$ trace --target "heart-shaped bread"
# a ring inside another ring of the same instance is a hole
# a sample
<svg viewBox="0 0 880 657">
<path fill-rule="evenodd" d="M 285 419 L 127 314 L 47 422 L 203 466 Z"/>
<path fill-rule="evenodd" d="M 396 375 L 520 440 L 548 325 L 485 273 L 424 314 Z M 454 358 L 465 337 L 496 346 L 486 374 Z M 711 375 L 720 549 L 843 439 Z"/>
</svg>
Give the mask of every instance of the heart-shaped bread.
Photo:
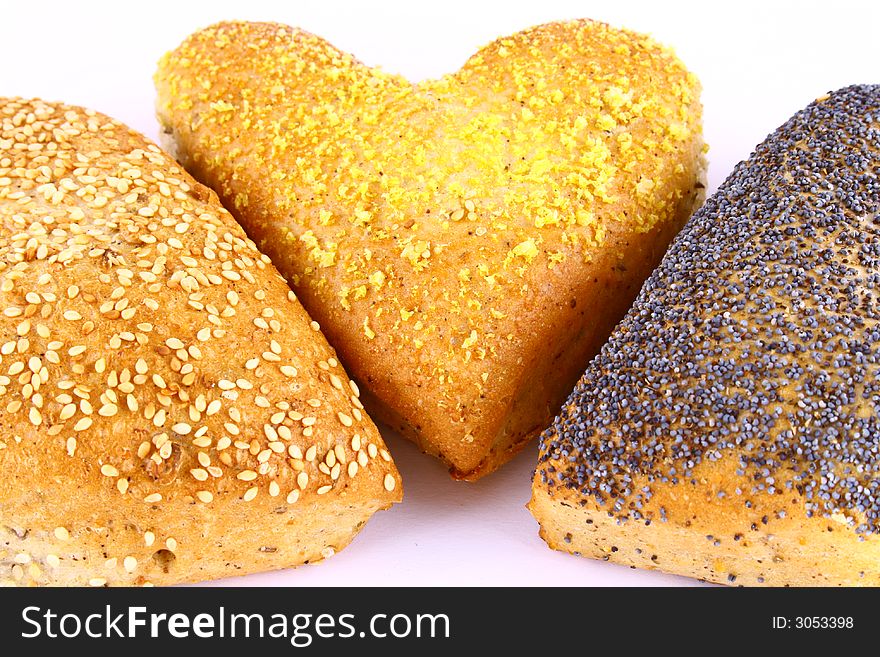
<svg viewBox="0 0 880 657">
<path fill-rule="evenodd" d="M 211 186 L 293 286 L 367 394 L 368 409 L 445 462 L 457 476 L 473 478 L 493 470 L 547 425 L 587 362 L 608 335 L 700 197 L 703 147 L 698 82 L 671 53 L 646 37 L 585 20 L 544 25 L 497 41 L 479 51 L 455 74 L 417 84 L 367 66 L 307 32 L 275 24 L 223 23 L 196 33 L 162 59 L 156 76 L 159 118 L 179 159 L 201 180 Z"/>
<path fill-rule="evenodd" d="M 115 585 L 170 584 L 286 567 L 321 559 L 344 547 L 373 513 L 401 499 L 399 477 L 375 426 L 361 410 L 357 387 L 349 380 L 323 336 L 277 272 L 210 192 L 144 136 L 97 112 L 56 103 L 0 98 L 0 551 L 0 585 Z"/>
</svg>

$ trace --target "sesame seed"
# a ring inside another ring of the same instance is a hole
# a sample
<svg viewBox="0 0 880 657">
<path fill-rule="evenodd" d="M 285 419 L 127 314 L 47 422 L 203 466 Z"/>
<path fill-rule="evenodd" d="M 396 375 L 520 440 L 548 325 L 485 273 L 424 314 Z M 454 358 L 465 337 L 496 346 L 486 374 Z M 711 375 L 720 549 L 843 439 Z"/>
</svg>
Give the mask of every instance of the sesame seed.
<svg viewBox="0 0 880 657">
<path fill-rule="evenodd" d="M 152 493 L 144 497 L 144 502 L 150 504 L 160 502 L 162 499 L 162 495 L 159 493 Z"/>
<path fill-rule="evenodd" d="M 385 475 L 384 482 L 384 488 L 390 492 L 394 490 L 396 485 L 396 481 L 393 475 L 389 473 Z"/>
<path fill-rule="evenodd" d="M 63 541 L 67 541 L 70 539 L 70 535 L 67 529 L 60 526 L 55 528 L 54 535 L 58 540 Z"/>
<path fill-rule="evenodd" d="M 300 489 L 303 490 L 307 487 L 309 479 L 308 475 L 304 470 L 297 475 L 297 484 Z"/>
<path fill-rule="evenodd" d="M 257 473 L 252 470 L 244 470 L 237 475 L 237 478 L 243 481 L 252 481 L 258 477 Z"/>
<path fill-rule="evenodd" d="M 99 409 L 98 414 L 104 417 L 111 417 L 117 414 L 119 408 L 114 404 L 105 404 Z"/>
<path fill-rule="evenodd" d="M 42 417 L 38 409 L 32 406 L 29 411 L 29 421 L 35 426 L 39 426 L 42 421 Z"/>
<path fill-rule="evenodd" d="M 119 471 L 114 466 L 107 464 L 102 465 L 100 470 L 103 475 L 109 477 L 114 477 L 114 478 L 119 476 Z"/>
<path fill-rule="evenodd" d="M 209 491 L 203 490 L 199 490 L 196 494 L 197 499 L 202 502 L 207 504 L 212 502 L 214 498 L 213 494 Z"/>
<path fill-rule="evenodd" d="M 93 423 L 92 419 L 88 417 L 83 417 L 74 425 L 73 430 L 79 432 L 84 431 L 91 427 Z"/>
<path fill-rule="evenodd" d="M 252 500 L 256 497 L 259 489 L 255 486 L 248 489 L 244 494 L 242 499 L 246 502 L 248 502 Z"/>
</svg>

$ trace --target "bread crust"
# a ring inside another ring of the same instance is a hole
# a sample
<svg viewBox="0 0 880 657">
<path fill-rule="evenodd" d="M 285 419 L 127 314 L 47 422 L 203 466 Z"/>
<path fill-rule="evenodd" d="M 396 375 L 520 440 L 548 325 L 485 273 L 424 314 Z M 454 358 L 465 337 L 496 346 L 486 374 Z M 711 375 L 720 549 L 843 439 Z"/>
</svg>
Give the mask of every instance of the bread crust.
<svg viewBox="0 0 880 657">
<path fill-rule="evenodd" d="M 798 494 L 754 498 L 749 509 L 738 498 L 719 494 L 739 488 L 747 490 L 753 482 L 735 474 L 735 466 L 729 461 L 695 469 L 692 484 L 652 487 L 656 492 L 651 502 L 643 506 L 644 515 L 653 521 L 621 520 L 604 507 L 556 486 L 553 491 L 536 481 L 528 507 L 540 524 L 539 536 L 553 549 L 645 570 L 657 570 L 720 584 L 742 586 L 880 586 L 880 544 L 875 536 L 861 538 L 847 524 L 845 517 L 804 517 L 804 498 Z M 646 478 L 633 482 L 638 487 L 647 485 Z M 666 520 L 660 520 L 662 506 Z"/>
<path fill-rule="evenodd" d="M 372 513 L 400 500 L 402 488 L 390 455 L 333 351 L 281 277 L 210 191 L 192 178 L 154 144 L 117 121 L 91 110 L 38 100 L 0 99 L 0 373 L 0 582 L 21 585 L 144 585 L 194 581 L 316 562 L 345 546 Z"/>
<path fill-rule="evenodd" d="M 196 177 L 214 188 L 260 247 L 271 256 L 368 394 L 373 414 L 448 463 L 454 476 L 472 480 L 497 468 L 550 421 L 580 372 L 624 311 L 671 238 L 701 198 L 703 170 L 699 84 L 671 53 L 647 38 L 590 21 L 546 24 L 499 40 L 480 50 L 456 74 L 416 84 L 368 67 L 319 38 L 298 29 L 267 23 L 222 23 L 196 33 L 162 59 L 156 76 L 159 118 L 180 159 Z"/>
</svg>

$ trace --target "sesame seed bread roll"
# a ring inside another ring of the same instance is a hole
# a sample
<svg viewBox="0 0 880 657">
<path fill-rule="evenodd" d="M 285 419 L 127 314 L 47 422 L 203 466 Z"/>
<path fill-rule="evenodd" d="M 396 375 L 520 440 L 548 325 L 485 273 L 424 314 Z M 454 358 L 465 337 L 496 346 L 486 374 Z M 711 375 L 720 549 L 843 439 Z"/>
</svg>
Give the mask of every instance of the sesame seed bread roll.
<svg viewBox="0 0 880 657">
<path fill-rule="evenodd" d="M 457 73 L 416 84 L 365 65 L 312 34 L 274 23 L 224 23 L 199 31 L 162 59 L 156 76 L 159 116 L 171 149 L 197 178 L 214 189 L 259 246 L 281 270 L 362 387 L 371 413 L 446 462 L 455 477 L 474 479 L 494 470 L 548 425 L 585 366 L 615 325 L 700 197 L 703 169 L 699 85 L 672 53 L 646 37 L 586 20 L 543 25 L 499 40 L 478 51 Z"/>
<path fill-rule="evenodd" d="M 530 509 L 541 524 L 541 535 L 553 548 L 635 567 L 663 570 L 714 582 L 741 585 L 880 585 L 880 456 L 879 386 L 880 328 L 878 213 L 880 206 L 880 86 L 852 86 L 817 99 L 774 132 L 731 175 L 686 225 L 622 322 L 586 372 L 554 423 L 543 435 Z"/>
<path fill-rule="evenodd" d="M 90 110 L 37 100 L 0 99 L 0 504 L 0 583 L 23 585 L 126 585 L 171 584 L 287 567 L 322 559 L 345 546 L 371 515 L 401 499 L 400 479 L 379 435 L 332 350 L 281 277 L 220 204 L 215 194 L 194 180 L 154 144 L 117 121 Z"/>
</svg>

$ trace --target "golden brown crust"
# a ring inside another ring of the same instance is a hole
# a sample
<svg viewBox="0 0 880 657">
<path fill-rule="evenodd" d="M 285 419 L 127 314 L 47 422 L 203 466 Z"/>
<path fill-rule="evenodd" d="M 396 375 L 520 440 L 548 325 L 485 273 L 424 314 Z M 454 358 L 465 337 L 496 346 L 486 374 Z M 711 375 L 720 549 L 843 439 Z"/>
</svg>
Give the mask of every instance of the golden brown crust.
<svg viewBox="0 0 880 657">
<path fill-rule="evenodd" d="M 590 21 L 547 24 L 495 42 L 478 52 L 456 74 L 417 84 L 366 67 L 310 33 L 274 24 L 224 23 L 194 34 L 161 61 L 157 77 L 159 117 L 182 161 L 200 179 L 214 187 L 261 248 L 271 256 L 374 401 L 375 414 L 448 463 L 457 477 L 476 478 L 500 465 L 551 418 L 590 356 L 595 352 L 698 199 L 703 165 L 698 83 L 670 53 L 647 38 Z"/>
<path fill-rule="evenodd" d="M 18 584 L 165 584 L 290 566 L 321 558 L 344 546 L 371 513 L 401 499 L 399 477 L 379 435 L 332 350 L 265 255 L 261 255 L 210 190 L 197 183 L 156 146 L 124 125 L 90 110 L 36 100 L 0 99 L 0 398 L 0 579 Z"/>
<path fill-rule="evenodd" d="M 620 521 L 607 509 L 557 486 L 552 493 L 536 480 L 528 507 L 540 523 L 540 536 L 554 549 L 634 567 L 669 572 L 720 584 L 754 586 L 880 586 L 880 544 L 876 536 L 860 537 L 847 526 L 845 518 L 803 517 L 804 498 L 795 491 L 769 499 L 765 496 L 754 496 L 748 509 L 737 496 L 721 494 L 739 487 L 747 490 L 752 481 L 735 473 L 735 464 L 729 460 L 697 467 L 691 482 L 673 486 L 655 486 L 654 498 L 641 509 L 646 517 L 654 517 L 653 522 Z M 647 485 L 646 479 L 634 480 L 634 489 Z M 660 520 L 661 507 L 666 520 Z"/>
</svg>

